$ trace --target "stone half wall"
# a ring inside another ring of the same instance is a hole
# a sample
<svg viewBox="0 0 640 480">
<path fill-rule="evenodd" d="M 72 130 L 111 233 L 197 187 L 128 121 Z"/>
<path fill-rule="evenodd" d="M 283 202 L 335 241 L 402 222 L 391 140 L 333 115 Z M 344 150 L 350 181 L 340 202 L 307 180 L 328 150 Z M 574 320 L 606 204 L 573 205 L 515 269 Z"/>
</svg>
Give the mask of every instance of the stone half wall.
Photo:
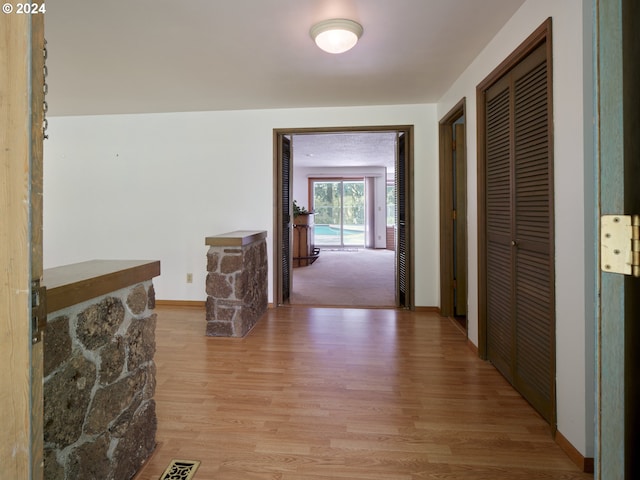
<svg viewBox="0 0 640 480">
<path fill-rule="evenodd" d="M 44 440 L 45 476 L 46 480 L 79 479 L 130 480 L 154 450 L 157 425 L 154 396 L 155 386 L 155 332 L 156 316 L 152 311 L 155 305 L 153 286 L 150 280 L 50 314 L 44 336 Z"/>
<path fill-rule="evenodd" d="M 207 336 L 244 337 L 266 311 L 268 304 L 268 265 L 266 241 L 262 238 L 247 245 L 233 246 L 211 246 L 207 253 L 206 305 Z"/>
</svg>

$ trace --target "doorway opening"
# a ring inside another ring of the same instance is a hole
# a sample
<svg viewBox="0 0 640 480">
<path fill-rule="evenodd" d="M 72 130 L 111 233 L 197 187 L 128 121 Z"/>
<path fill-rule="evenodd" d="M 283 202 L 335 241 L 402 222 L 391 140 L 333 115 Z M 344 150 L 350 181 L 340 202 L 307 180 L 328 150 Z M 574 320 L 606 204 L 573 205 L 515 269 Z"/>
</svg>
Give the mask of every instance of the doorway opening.
<svg viewBox="0 0 640 480">
<path fill-rule="evenodd" d="M 453 317 L 466 332 L 467 328 L 467 198 L 465 124 L 465 99 L 462 99 L 439 123 L 440 161 L 440 233 L 441 267 L 440 273 L 441 287 L 441 315 Z"/>
<path fill-rule="evenodd" d="M 362 252 L 377 252 L 383 250 L 392 255 L 393 299 L 387 307 L 413 308 L 413 227 L 412 223 L 413 193 L 412 175 L 413 161 L 413 126 L 398 126 L 286 129 L 274 129 L 274 302 L 277 306 L 290 304 L 293 285 L 293 264 L 292 257 L 293 201 L 312 210 L 318 225 L 319 240 L 327 250 L 358 250 Z M 341 136 L 354 137 L 361 141 L 377 134 L 392 135 L 393 143 L 391 177 L 373 172 L 375 165 L 362 163 L 362 159 L 357 161 L 345 154 L 335 172 L 328 166 L 319 173 L 318 167 L 306 173 L 303 182 L 294 182 L 294 162 L 305 163 L 314 155 L 310 153 L 300 159 L 296 145 L 302 145 L 306 137 L 323 137 L 332 141 Z M 395 193 L 392 204 L 394 209 L 393 224 L 388 226 L 387 201 L 389 191 Z M 392 248 L 386 249 L 389 226 L 392 231 L 391 240 Z M 369 307 L 375 304 L 354 304 L 345 306 Z M 317 263 L 323 260 L 323 252 L 321 247 Z M 329 234 L 335 235 L 332 239 L 321 237 Z"/>
</svg>

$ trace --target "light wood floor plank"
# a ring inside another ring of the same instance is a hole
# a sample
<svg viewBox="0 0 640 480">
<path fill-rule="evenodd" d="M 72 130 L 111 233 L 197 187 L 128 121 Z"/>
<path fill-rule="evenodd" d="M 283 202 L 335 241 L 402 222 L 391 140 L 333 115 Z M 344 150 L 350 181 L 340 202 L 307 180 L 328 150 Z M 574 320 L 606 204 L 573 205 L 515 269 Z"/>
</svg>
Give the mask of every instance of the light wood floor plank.
<svg viewBox="0 0 640 480">
<path fill-rule="evenodd" d="M 429 312 L 288 307 L 270 310 L 244 339 L 206 338 L 203 309 L 157 307 L 157 376 L 158 448 L 135 480 L 157 480 L 172 459 L 201 460 L 195 480 L 326 480 L 330 479 L 405 480 L 481 480 L 590 479 L 594 476 L 581 473 L 554 441 L 547 424 L 491 365 L 481 360 L 468 348 L 466 339 L 450 321 Z"/>
</svg>

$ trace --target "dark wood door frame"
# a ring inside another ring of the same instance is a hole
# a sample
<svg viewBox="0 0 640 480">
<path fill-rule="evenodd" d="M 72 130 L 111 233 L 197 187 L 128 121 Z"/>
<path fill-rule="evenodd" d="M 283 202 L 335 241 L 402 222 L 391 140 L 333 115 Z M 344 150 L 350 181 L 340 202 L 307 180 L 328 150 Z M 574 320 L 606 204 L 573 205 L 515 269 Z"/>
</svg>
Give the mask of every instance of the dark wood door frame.
<svg viewBox="0 0 640 480">
<path fill-rule="evenodd" d="M 440 212 L 440 287 L 441 294 L 440 303 L 440 314 L 444 316 L 453 316 L 455 312 L 454 305 L 454 294 L 453 283 L 455 278 L 454 267 L 454 229 L 452 217 L 454 211 L 453 198 L 454 194 L 453 189 L 453 170 L 454 150 L 453 125 L 461 118 L 465 117 L 466 99 L 462 98 L 439 122 L 439 142 L 440 152 L 439 156 Z M 457 220 L 466 222 L 466 218 L 456 212 Z M 460 187 L 466 190 L 466 183 Z M 461 158 L 467 158 L 463 154 Z"/>
<path fill-rule="evenodd" d="M 283 291 L 282 287 L 283 277 L 281 257 L 283 250 L 284 235 L 282 230 L 283 220 L 283 209 L 282 160 L 281 139 L 285 136 L 305 134 L 356 132 L 366 133 L 373 132 L 397 132 L 405 134 L 406 142 L 405 168 L 406 176 L 406 210 L 405 214 L 407 235 L 406 256 L 406 273 L 407 293 L 404 300 L 404 305 L 398 305 L 401 307 L 415 309 L 415 294 L 414 267 L 415 263 L 414 244 L 414 171 L 413 167 L 414 157 L 414 125 L 385 125 L 385 126 L 296 128 L 278 128 L 273 130 L 273 152 L 274 156 L 273 171 L 273 183 L 274 187 L 273 206 L 274 215 L 273 222 L 273 302 L 276 307 L 283 304 Z M 290 162 L 293 162 L 293 154 Z"/>
</svg>

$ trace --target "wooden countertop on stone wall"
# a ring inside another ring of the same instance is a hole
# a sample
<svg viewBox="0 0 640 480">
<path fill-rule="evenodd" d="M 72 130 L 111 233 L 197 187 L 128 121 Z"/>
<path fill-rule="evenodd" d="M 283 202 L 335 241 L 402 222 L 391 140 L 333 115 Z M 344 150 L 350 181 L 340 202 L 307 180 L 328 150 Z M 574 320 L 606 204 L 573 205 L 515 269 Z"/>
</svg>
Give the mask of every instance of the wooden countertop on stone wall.
<svg viewBox="0 0 640 480">
<path fill-rule="evenodd" d="M 212 246 L 244 246 L 259 240 L 266 238 L 267 232 L 265 231 L 243 230 L 236 231 L 205 238 L 205 245 Z"/>
<path fill-rule="evenodd" d="M 43 273 L 43 284 L 47 289 L 47 312 L 50 313 L 123 288 L 151 279 L 156 276 L 160 275 L 160 261 L 138 260 L 92 260 L 84 262 L 47 269 Z"/>
</svg>

